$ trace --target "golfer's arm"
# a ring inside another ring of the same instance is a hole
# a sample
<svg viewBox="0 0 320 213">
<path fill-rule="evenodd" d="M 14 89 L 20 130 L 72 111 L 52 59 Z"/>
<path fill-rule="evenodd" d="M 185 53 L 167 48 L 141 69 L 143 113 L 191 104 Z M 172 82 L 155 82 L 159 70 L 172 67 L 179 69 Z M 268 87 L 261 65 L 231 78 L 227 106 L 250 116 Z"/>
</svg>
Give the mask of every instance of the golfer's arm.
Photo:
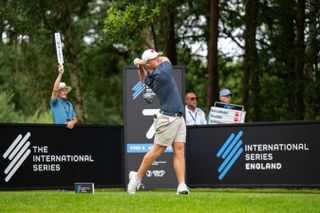
<svg viewBox="0 0 320 213">
<path fill-rule="evenodd" d="M 59 85 L 61 81 L 62 77 L 62 75 L 63 74 L 59 73 L 57 78 L 54 84 L 53 90 L 52 93 L 52 98 L 54 102 L 57 98 L 59 91 Z"/>
<path fill-rule="evenodd" d="M 147 76 L 147 72 L 144 67 L 145 66 L 139 65 L 139 78 L 141 82 L 143 82 L 145 77 Z"/>
</svg>

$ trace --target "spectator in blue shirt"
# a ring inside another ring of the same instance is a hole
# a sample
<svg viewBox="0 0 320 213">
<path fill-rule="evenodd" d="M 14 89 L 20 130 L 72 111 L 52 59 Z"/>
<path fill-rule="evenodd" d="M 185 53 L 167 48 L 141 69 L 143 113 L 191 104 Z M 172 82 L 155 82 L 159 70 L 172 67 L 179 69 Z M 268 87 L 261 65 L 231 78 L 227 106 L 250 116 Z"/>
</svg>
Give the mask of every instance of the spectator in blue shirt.
<svg viewBox="0 0 320 213">
<path fill-rule="evenodd" d="M 67 96 L 69 92 L 70 92 L 72 88 L 61 81 L 64 71 L 63 65 L 58 65 L 58 71 L 59 73 L 54 85 L 52 93 L 50 100 L 50 105 L 52 113 L 54 123 L 57 124 L 66 124 L 68 129 L 72 129 L 77 122 L 78 124 L 78 120 L 72 104 L 71 102 L 67 100 Z"/>
</svg>

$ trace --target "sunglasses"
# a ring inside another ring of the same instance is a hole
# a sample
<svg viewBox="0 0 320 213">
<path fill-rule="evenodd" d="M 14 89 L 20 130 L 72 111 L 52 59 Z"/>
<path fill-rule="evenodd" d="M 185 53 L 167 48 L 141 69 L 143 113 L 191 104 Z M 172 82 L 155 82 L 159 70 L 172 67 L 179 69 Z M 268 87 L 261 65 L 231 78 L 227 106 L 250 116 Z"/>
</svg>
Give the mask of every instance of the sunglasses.
<svg viewBox="0 0 320 213">
<path fill-rule="evenodd" d="M 191 101 L 198 100 L 198 98 L 196 97 L 191 97 L 190 99 Z"/>
</svg>

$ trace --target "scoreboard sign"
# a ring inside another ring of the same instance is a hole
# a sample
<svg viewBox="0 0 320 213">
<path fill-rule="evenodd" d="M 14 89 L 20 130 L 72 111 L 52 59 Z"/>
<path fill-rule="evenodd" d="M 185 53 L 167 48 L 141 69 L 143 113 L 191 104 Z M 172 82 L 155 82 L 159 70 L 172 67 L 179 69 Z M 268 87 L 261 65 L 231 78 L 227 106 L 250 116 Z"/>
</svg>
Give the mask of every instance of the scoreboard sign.
<svg viewBox="0 0 320 213">
<path fill-rule="evenodd" d="M 213 107 L 211 107 L 209 114 L 208 124 L 226 124 L 239 123 L 243 123 L 245 122 L 245 118 L 246 112 L 245 113 L 244 108 L 242 105 L 238 105 L 230 104 L 219 102 L 215 102 Z"/>
</svg>

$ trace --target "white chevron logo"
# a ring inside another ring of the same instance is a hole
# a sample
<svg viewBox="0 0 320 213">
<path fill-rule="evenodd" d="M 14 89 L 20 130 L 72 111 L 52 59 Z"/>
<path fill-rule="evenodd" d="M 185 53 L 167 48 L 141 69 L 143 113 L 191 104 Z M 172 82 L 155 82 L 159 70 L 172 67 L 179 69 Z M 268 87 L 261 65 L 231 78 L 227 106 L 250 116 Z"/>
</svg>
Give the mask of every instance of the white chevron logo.
<svg viewBox="0 0 320 213">
<path fill-rule="evenodd" d="M 23 138 L 21 134 L 20 133 L 3 155 L 4 159 L 8 158 L 11 162 L 10 163 L 6 168 L 4 172 L 6 176 L 5 179 L 6 182 L 10 182 L 9 181 L 19 168 L 29 155 L 30 155 L 31 151 L 31 150 L 27 148 L 31 145 L 29 141 L 27 141 L 31 135 L 32 134 L 28 131 L 24 137 Z"/>
</svg>

